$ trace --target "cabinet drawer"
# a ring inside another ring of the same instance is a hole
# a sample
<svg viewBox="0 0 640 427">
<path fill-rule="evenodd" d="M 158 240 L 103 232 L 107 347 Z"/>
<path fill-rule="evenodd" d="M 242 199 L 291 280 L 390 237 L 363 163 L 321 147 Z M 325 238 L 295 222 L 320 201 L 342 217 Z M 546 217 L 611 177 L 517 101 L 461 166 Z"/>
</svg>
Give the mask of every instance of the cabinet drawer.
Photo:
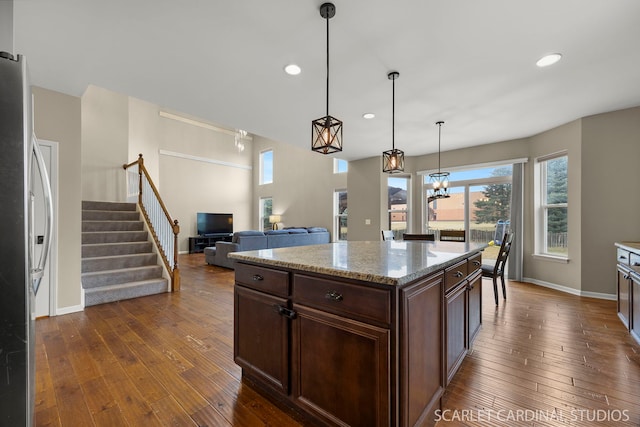
<svg viewBox="0 0 640 427">
<path fill-rule="evenodd" d="M 250 288 L 271 294 L 286 297 L 289 295 L 289 273 L 284 271 L 244 264 L 240 263 L 236 263 L 235 270 L 235 278 L 236 282 Z"/>
<path fill-rule="evenodd" d="M 482 263 L 481 257 L 481 253 L 478 253 L 468 259 L 467 269 L 468 275 L 470 275 L 477 271 L 481 269 Z"/>
<path fill-rule="evenodd" d="M 454 286 L 464 280 L 467 275 L 467 260 L 464 260 L 446 269 L 445 270 L 445 276 L 444 280 L 445 286 L 445 293 L 452 289 Z"/>
<path fill-rule="evenodd" d="M 618 248 L 617 251 L 617 262 L 620 264 L 629 265 L 630 259 L 630 253 L 627 251 L 623 249 Z"/>
<path fill-rule="evenodd" d="M 640 254 L 632 253 L 630 253 L 630 255 L 629 262 L 630 266 L 635 267 L 640 266 Z"/>
<path fill-rule="evenodd" d="M 390 292 L 387 290 L 350 284 L 332 280 L 298 274 L 294 275 L 292 295 L 293 302 L 328 311 L 332 313 L 363 320 L 372 320 L 390 324 Z"/>
</svg>

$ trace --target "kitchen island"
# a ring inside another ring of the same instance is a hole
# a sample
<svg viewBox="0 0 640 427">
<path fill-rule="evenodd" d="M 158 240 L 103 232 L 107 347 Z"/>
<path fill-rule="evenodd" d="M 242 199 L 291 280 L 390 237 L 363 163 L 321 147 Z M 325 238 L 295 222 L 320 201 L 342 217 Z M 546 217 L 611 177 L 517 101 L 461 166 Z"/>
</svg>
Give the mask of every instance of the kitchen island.
<svg viewBox="0 0 640 427">
<path fill-rule="evenodd" d="M 481 324 L 481 254 L 484 244 L 448 242 L 390 241 L 386 242 L 350 242 L 230 253 L 236 261 L 234 303 L 234 360 L 243 370 L 243 379 L 277 402 L 296 410 L 319 425 L 382 426 L 409 426 L 432 425 L 445 388 L 460 365 Z"/>
</svg>

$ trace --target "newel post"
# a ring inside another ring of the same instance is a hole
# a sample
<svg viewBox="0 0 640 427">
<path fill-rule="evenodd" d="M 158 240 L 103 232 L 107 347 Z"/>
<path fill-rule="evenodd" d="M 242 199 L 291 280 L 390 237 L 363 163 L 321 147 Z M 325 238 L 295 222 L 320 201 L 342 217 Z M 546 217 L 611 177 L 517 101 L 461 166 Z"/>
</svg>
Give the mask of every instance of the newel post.
<svg viewBox="0 0 640 427">
<path fill-rule="evenodd" d="M 172 226 L 174 237 L 174 253 L 173 255 L 174 259 L 174 263 L 172 283 L 172 291 L 176 292 L 180 290 L 180 275 L 178 263 L 178 236 L 180 229 L 177 218 Z"/>
</svg>

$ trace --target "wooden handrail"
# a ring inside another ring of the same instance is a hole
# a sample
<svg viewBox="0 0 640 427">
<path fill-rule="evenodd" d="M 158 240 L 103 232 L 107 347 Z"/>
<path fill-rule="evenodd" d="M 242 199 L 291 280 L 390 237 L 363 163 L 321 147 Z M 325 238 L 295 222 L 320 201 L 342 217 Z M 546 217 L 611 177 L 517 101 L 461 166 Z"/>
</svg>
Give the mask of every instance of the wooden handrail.
<svg viewBox="0 0 640 427">
<path fill-rule="evenodd" d="M 179 291 L 180 287 L 180 277 L 178 263 L 178 236 L 180 229 L 178 220 L 172 219 L 157 189 L 144 165 L 143 155 L 140 153 L 137 160 L 128 164 L 124 164 L 122 168 L 126 170 L 134 165 L 138 165 L 138 204 L 142 212 L 146 222 L 150 230 L 165 266 L 171 277 L 171 292 Z M 171 264 L 160 239 L 156 231 L 143 200 L 143 175 L 156 200 L 173 232 L 173 267 Z"/>
</svg>

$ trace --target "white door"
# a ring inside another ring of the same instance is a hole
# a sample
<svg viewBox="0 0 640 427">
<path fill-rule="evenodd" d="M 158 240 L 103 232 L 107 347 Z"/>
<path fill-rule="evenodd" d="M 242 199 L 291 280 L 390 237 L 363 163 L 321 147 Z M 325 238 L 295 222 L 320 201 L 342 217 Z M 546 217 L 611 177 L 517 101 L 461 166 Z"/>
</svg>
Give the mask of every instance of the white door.
<svg viewBox="0 0 640 427">
<path fill-rule="evenodd" d="M 57 210 L 57 170 L 58 146 L 56 142 L 38 140 L 51 185 L 54 216 L 51 233 L 51 248 L 42 279 L 36 296 L 35 307 L 36 318 L 55 315 L 57 280 L 56 268 L 57 264 L 57 219 L 55 214 Z M 43 248 L 42 241 L 45 225 L 45 212 L 44 195 L 40 179 L 36 176 L 32 177 L 34 200 L 34 233 L 36 237 L 35 260 L 39 259 Z"/>
</svg>

